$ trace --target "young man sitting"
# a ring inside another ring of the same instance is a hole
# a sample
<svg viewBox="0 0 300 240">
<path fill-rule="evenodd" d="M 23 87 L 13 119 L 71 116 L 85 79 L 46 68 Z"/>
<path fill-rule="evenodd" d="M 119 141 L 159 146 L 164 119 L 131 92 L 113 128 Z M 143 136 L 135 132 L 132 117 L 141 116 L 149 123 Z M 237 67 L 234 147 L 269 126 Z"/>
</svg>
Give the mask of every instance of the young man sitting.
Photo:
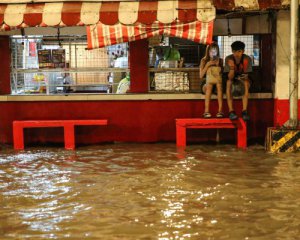
<svg viewBox="0 0 300 240">
<path fill-rule="evenodd" d="M 246 121 L 250 120 L 247 110 L 248 103 L 248 99 L 250 83 L 248 74 L 252 72 L 252 60 L 248 55 L 244 54 L 245 46 L 244 42 L 238 41 L 234 41 L 231 46 L 232 50 L 232 54 L 226 57 L 225 61 L 225 65 L 224 72 L 228 73 L 227 77 L 226 90 L 227 102 L 229 110 L 229 117 L 232 121 L 238 118 L 233 108 L 233 103 L 232 90 L 234 82 L 241 81 L 244 86 L 244 89 L 242 99 L 242 103 L 243 107 L 242 116 L 243 120 Z"/>
</svg>

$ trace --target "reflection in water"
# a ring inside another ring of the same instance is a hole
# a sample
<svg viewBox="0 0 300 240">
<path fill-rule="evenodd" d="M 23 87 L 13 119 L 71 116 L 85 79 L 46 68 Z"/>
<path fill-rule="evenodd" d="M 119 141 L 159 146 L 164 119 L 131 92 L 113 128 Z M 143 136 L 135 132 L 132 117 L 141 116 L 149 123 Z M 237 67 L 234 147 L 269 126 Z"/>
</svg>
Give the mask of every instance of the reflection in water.
<svg viewBox="0 0 300 240">
<path fill-rule="evenodd" d="M 200 145 L 190 146 L 186 149 L 176 149 L 175 144 L 150 144 L 146 145 L 126 144 L 115 144 L 80 148 L 76 151 L 65 151 L 55 148 L 15 152 L 10 149 L 2 149 L 0 156 L 0 230 L 1 239 L 37 238 L 42 239 L 56 238 L 141 239 L 297 239 L 300 234 L 300 191 L 300 160 L 297 153 L 293 153 L 274 155 L 265 153 L 261 146 L 252 146 L 247 151 L 237 150 L 234 146 L 222 145 L 218 146 Z"/>
</svg>

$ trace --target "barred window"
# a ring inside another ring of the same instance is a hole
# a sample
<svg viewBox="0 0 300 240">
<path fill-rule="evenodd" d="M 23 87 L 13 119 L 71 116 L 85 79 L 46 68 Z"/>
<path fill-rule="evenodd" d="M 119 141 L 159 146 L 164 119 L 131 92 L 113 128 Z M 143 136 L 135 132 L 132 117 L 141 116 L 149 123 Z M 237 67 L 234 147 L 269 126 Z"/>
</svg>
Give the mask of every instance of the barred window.
<svg viewBox="0 0 300 240">
<path fill-rule="evenodd" d="M 239 36 L 230 36 L 232 37 L 224 36 L 218 36 L 217 38 L 218 44 L 220 48 L 220 54 L 221 58 L 225 59 L 228 55 L 232 54 L 231 45 L 234 41 L 241 41 L 245 43 L 245 54 L 247 54 L 252 60 L 253 66 L 259 66 L 260 64 L 260 56 L 259 41 L 259 37 L 256 35 L 241 35 Z"/>
<path fill-rule="evenodd" d="M 199 64 L 202 56 L 204 54 L 206 46 L 202 44 L 198 44 L 194 42 L 187 40 L 174 37 L 161 36 L 159 41 L 149 39 L 149 46 L 150 48 L 149 53 L 150 91 L 158 93 L 177 93 L 200 92 Z"/>
<path fill-rule="evenodd" d="M 126 93 L 130 87 L 130 80 L 128 64 L 128 43 L 120 44 L 98 49 L 90 50 L 86 50 L 87 42 L 86 36 L 62 36 L 58 38 L 54 36 L 13 36 L 10 38 L 11 50 L 11 94 L 47 94 L 106 93 Z M 149 92 L 164 93 L 174 93 L 201 92 L 201 80 L 199 76 L 199 67 L 200 61 L 205 53 L 206 45 L 195 43 L 191 41 L 178 38 L 162 36 L 149 39 Z M 253 59 L 253 66 L 259 66 L 260 62 L 259 36 L 247 35 L 230 37 L 224 36 L 218 36 L 216 38 L 220 47 L 220 54 L 223 59 L 231 53 L 231 43 L 237 40 L 243 41 L 246 45 L 245 53 Z"/>
<path fill-rule="evenodd" d="M 86 36 L 65 36 L 60 38 L 47 36 L 13 36 L 10 38 L 11 52 L 11 94 L 44 94 L 87 93 L 91 92 L 106 93 L 115 93 L 120 80 L 124 78 L 129 71 L 128 66 L 128 44 L 120 44 L 104 48 L 90 50 L 86 50 Z"/>
</svg>

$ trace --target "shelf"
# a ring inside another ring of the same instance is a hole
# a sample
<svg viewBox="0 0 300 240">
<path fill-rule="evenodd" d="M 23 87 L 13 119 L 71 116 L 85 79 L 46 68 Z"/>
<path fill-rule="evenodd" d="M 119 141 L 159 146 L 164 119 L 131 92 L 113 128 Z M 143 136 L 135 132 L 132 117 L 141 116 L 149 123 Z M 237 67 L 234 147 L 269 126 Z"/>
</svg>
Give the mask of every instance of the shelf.
<svg viewBox="0 0 300 240">
<path fill-rule="evenodd" d="M 54 68 L 36 69 L 16 69 L 12 68 L 11 71 L 13 73 L 57 73 L 55 72 L 64 73 L 70 73 L 89 72 L 95 72 L 93 73 L 102 72 L 128 72 L 130 71 L 129 68 L 102 68 L 96 67 L 98 68 L 68 68 L 70 69 L 62 68 L 58 68 L 52 69 Z"/>
<path fill-rule="evenodd" d="M 181 72 L 192 72 L 199 71 L 199 68 L 197 67 L 193 67 L 195 68 L 149 68 L 149 72 L 164 72 L 168 71 Z"/>
</svg>

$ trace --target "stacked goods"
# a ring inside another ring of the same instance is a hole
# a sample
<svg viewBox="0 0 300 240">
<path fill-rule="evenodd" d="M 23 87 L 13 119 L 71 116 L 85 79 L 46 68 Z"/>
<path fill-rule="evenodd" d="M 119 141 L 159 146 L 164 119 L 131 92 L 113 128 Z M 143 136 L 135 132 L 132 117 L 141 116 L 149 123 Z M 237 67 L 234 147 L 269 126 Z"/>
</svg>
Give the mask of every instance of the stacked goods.
<svg viewBox="0 0 300 240">
<path fill-rule="evenodd" d="M 154 78 L 155 84 L 155 90 L 158 91 L 189 91 L 189 85 L 188 74 L 185 72 L 174 72 L 169 71 L 161 73 L 156 73 Z"/>
<path fill-rule="evenodd" d="M 174 60 L 169 60 L 163 61 L 165 60 L 160 60 L 158 67 L 159 68 L 177 68 L 178 66 L 178 61 Z"/>
</svg>

